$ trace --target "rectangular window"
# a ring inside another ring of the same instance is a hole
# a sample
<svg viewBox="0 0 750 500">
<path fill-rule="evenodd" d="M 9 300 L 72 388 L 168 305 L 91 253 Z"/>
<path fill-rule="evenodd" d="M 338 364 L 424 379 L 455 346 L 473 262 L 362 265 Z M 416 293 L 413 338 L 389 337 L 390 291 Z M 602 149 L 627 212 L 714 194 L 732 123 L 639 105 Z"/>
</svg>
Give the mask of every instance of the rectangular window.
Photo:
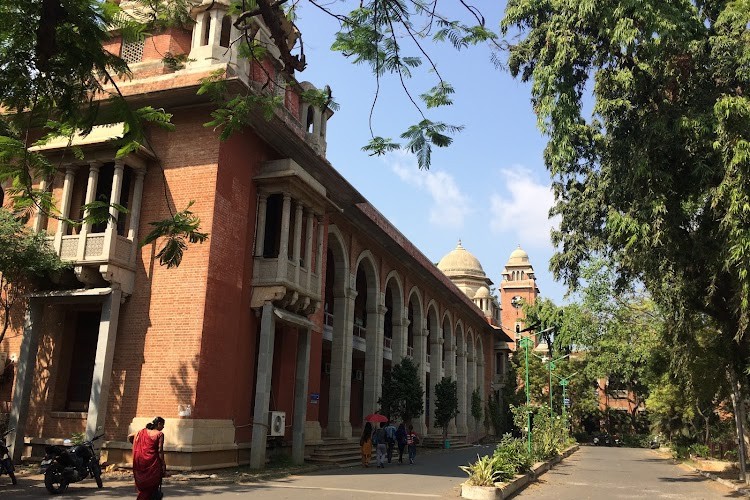
<svg viewBox="0 0 750 500">
<path fill-rule="evenodd" d="M 273 258 L 278 257 L 280 247 L 281 225 L 283 198 L 281 194 L 272 194 L 267 199 L 264 246 L 263 249 L 263 258 Z"/>
</svg>

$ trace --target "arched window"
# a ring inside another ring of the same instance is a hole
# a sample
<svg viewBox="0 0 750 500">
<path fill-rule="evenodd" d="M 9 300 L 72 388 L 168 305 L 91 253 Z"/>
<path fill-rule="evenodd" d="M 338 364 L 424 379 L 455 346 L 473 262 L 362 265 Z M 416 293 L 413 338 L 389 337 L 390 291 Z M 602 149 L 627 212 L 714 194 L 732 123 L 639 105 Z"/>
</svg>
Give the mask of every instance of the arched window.
<svg viewBox="0 0 750 500">
<path fill-rule="evenodd" d="M 204 46 L 208 45 L 209 41 L 211 21 L 210 13 L 206 12 L 203 19 L 203 31 L 201 41 L 201 45 Z"/>
<path fill-rule="evenodd" d="M 309 106 L 307 111 L 306 124 L 305 128 L 306 128 L 307 133 L 311 133 L 313 132 L 314 124 L 314 110 L 313 106 Z"/>
<path fill-rule="evenodd" d="M 225 15 L 222 20 L 220 42 L 220 46 L 225 47 L 229 47 L 230 43 L 230 38 L 232 22 L 231 16 Z"/>
</svg>

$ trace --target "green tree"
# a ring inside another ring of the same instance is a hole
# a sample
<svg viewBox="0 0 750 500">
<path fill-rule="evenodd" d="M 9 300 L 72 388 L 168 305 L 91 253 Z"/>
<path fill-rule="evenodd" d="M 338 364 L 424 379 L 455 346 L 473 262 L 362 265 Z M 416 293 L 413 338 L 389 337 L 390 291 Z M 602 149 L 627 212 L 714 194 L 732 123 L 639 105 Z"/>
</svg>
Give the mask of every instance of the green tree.
<svg viewBox="0 0 750 500">
<path fill-rule="evenodd" d="M 458 405 L 457 382 L 449 377 L 444 377 L 435 385 L 435 426 L 442 428 L 443 441 L 447 440 L 448 427 L 451 420 L 452 420 L 459 414 Z"/>
<path fill-rule="evenodd" d="M 471 415 L 475 422 L 475 428 L 478 429 L 480 420 L 483 415 L 483 408 L 481 394 L 479 388 L 475 388 L 471 395 Z"/>
<path fill-rule="evenodd" d="M 694 313 L 710 316 L 731 358 L 725 373 L 732 390 L 740 452 L 741 476 L 745 476 L 744 411 L 747 381 L 746 370 L 750 352 L 750 194 L 750 97 L 745 90 L 750 87 L 750 11 L 746 1 L 708 2 L 687 0 L 601 3 L 593 0 L 563 0 L 542 3 L 531 0 L 510 0 L 502 24 L 503 32 L 519 34 L 509 49 L 508 67 L 513 75 L 531 83 L 532 100 L 540 128 L 549 137 L 544 160 L 552 175 L 556 203 L 551 213 L 562 218 L 553 240 L 560 250 L 551 261 L 552 270 L 573 287 L 578 281 L 582 264 L 596 253 L 609 257 L 622 280 L 640 279 L 667 316 L 675 319 L 672 330 L 677 338 L 691 337 Z M 593 97 L 593 116 L 585 117 L 584 95 Z"/>
<path fill-rule="evenodd" d="M 392 419 L 401 419 L 407 423 L 424 413 L 424 406 L 423 402 L 424 390 L 422 384 L 419 379 L 418 366 L 411 358 L 405 357 L 398 363 L 394 365 L 392 371 L 385 373 L 382 388 L 382 395 L 378 402 L 381 408 L 381 413 Z"/>
<path fill-rule="evenodd" d="M 2 342 L 10 325 L 13 307 L 18 301 L 23 300 L 23 295 L 37 286 L 40 281 L 65 267 L 47 243 L 43 233 L 32 233 L 22 222 L 16 218 L 6 209 L 0 208 L 0 267 L 0 343 Z"/>
</svg>

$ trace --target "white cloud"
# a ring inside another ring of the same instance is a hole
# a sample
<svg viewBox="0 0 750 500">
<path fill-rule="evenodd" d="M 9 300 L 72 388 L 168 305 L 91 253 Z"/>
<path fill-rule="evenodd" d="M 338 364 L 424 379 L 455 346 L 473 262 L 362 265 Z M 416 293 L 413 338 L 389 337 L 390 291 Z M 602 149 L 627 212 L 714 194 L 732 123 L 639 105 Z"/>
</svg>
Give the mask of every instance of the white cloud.
<svg viewBox="0 0 750 500">
<path fill-rule="evenodd" d="M 512 236 L 517 239 L 516 243 L 520 244 L 525 247 L 551 247 L 550 231 L 553 227 L 558 225 L 558 218 L 550 220 L 547 215 L 554 202 L 554 197 L 550 185 L 538 183 L 531 170 L 521 166 L 500 170 L 506 189 L 506 195 L 495 193 L 490 197 L 491 213 L 490 228 L 495 233 L 504 233 Z"/>
<path fill-rule="evenodd" d="M 431 196 L 432 200 L 429 219 L 431 224 L 444 228 L 459 229 L 463 227 L 465 218 L 473 211 L 468 198 L 461 190 L 453 176 L 443 171 L 431 169 L 427 171 L 419 170 L 414 157 L 403 152 L 389 154 L 387 161 L 393 171 L 403 182 L 420 190 L 425 191 Z"/>
</svg>

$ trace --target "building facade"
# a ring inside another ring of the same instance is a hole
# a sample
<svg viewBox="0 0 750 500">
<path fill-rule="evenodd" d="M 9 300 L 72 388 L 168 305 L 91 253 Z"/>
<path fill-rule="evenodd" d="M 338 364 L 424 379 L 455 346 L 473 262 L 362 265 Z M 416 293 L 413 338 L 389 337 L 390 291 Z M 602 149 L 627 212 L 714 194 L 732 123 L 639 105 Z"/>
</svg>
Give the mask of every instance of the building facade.
<svg viewBox="0 0 750 500">
<path fill-rule="evenodd" d="M 527 253 L 518 246 L 511 254 L 504 268 L 500 286 L 501 308 L 501 324 L 504 331 L 513 337 L 514 342 L 510 345 L 512 350 L 516 350 L 518 340 L 523 336 L 529 336 L 532 332 L 519 332 L 531 325 L 526 325 L 524 312 L 522 308 L 524 304 L 534 304 L 539 294 L 535 274 Z M 540 339 L 533 337 L 535 347 L 539 346 Z"/>
<path fill-rule="evenodd" d="M 38 186 L 51 192 L 63 216 L 78 217 L 83 204 L 102 199 L 127 207 L 127 215 L 112 210 L 110 223 L 74 227 L 38 214 L 29 222 L 35 231 L 47 231 L 49 243 L 71 268 L 31 296 L 12 318 L 11 332 L 0 347 L 10 365 L 0 383 L 0 401 L 10 414 L 13 458 L 39 459 L 46 444 L 55 444 L 75 433 L 104 434 L 103 461 L 126 464 L 132 459 L 126 437 L 157 415 L 166 418 L 165 449 L 170 469 L 196 470 L 244 464 L 263 468 L 270 447 L 282 447 L 301 463 L 308 449 L 331 437 L 353 438 L 361 429 L 364 416 L 377 410 L 384 372 L 408 355 L 418 363 L 428 411 L 413 424 L 420 433 L 434 434 L 434 385 L 444 375 L 458 380 L 460 408 L 453 435 L 482 434 L 468 418 L 471 392 L 478 388 L 485 402 L 496 382 L 496 353 L 511 340 L 497 330 L 498 311 L 485 296 L 468 297 L 460 284 L 450 280 L 344 179 L 325 158 L 327 123 L 334 113 L 306 104 L 299 96 L 313 84 L 287 84 L 281 77 L 273 52 L 261 63 L 240 59 L 231 41 L 237 38 L 227 0 L 207 1 L 191 12 L 196 24 L 187 29 L 174 28 L 151 35 L 144 42 L 123 44 L 116 34 L 106 48 L 128 60 L 134 77 L 117 85 L 133 106 L 153 105 L 172 113 L 176 131 L 148 130 L 148 143 L 124 158 L 117 158 L 114 140 L 123 135 L 123 124 L 103 124 L 72 142 L 84 152 L 83 160 L 65 154 L 68 140 L 43 145 L 43 153 L 60 165 L 57 175 Z M 215 74 L 222 71 L 229 90 L 278 93 L 283 103 L 268 120 L 260 110 L 250 110 L 247 127 L 221 142 L 217 131 L 204 127 L 216 105 L 196 93 L 203 79 Z M 150 230 L 150 224 L 190 205 L 210 239 L 190 246 L 178 268 L 168 269 L 158 263 L 159 243 L 139 246 Z M 189 56 L 187 66 L 178 69 L 164 61 L 164 53 Z M 256 37 L 270 44 L 268 31 L 259 24 Z"/>
</svg>

